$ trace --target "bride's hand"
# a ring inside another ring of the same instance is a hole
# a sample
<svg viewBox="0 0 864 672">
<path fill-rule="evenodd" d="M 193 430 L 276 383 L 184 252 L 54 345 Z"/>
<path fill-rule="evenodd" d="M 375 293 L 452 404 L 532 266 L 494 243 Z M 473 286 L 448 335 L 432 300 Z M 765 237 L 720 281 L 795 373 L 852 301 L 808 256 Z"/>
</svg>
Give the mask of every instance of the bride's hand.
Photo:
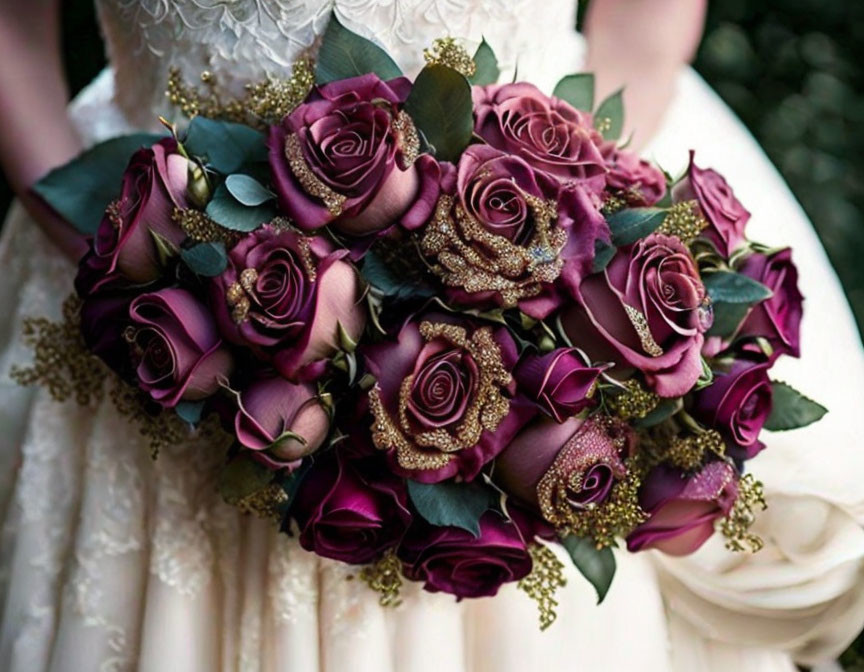
<svg viewBox="0 0 864 672">
<path fill-rule="evenodd" d="M 85 249 L 83 238 L 68 224 L 60 218 L 29 189 L 34 182 L 51 169 L 68 161 L 80 151 L 80 142 L 68 118 L 66 110 L 68 94 L 64 78 L 60 51 L 59 0 L 31 0 L 25 3 L 14 0 L 0 0 L 0 126 L 0 164 L 12 187 L 19 196 L 24 206 L 54 243 L 73 260 L 79 258 Z"/>
<path fill-rule="evenodd" d="M 658 129 L 674 91 L 676 79 L 683 65 L 692 59 L 701 38 L 707 0 L 591 0 L 585 22 L 585 31 L 588 42 L 587 70 L 595 73 L 597 80 L 597 100 L 603 98 L 623 86 L 625 102 L 625 139 L 632 131 L 633 139 L 631 147 L 637 150 L 644 146 Z"/>
</svg>

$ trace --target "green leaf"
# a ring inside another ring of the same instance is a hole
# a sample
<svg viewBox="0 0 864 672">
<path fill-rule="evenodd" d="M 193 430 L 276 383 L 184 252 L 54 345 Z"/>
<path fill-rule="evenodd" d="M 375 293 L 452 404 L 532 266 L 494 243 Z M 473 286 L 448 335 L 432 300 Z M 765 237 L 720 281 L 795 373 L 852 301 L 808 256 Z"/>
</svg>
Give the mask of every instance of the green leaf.
<svg viewBox="0 0 864 672">
<path fill-rule="evenodd" d="M 32 188 L 48 205 L 80 232 L 88 235 L 96 232 L 107 205 L 120 195 L 123 173 L 134 152 L 144 147 L 148 147 L 163 137 L 156 134 L 139 133 L 116 138 L 97 144 L 68 163 L 53 170 L 36 182 Z"/>
<path fill-rule="evenodd" d="M 782 431 L 794 429 L 809 425 L 821 419 L 828 411 L 824 406 L 808 398 L 786 383 L 773 380 L 772 385 L 773 396 L 772 410 L 764 426 L 768 431 Z"/>
<path fill-rule="evenodd" d="M 388 267 L 375 251 L 371 250 L 364 257 L 360 273 L 367 283 L 379 290 L 384 297 L 389 297 L 398 300 L 405 300 L 413 298 L 428 298 L 433 296 L 437 293 L 431 285 L 423 283 L 412 277 L 401 277 Z"/>
<path fill-rule="evenodd" d="M 188 248 L 182 248 L 180 254 L 183 261 L 193 272 L 200 276 L 209 277 L 217 276 L 223 272 L 227 266 L 227 256 L 224 243 L 218 241 L 214 242 L 202 242 Z"/>
<path fill-rule="evenodd" d="M 479 483 L 467 483 L 445 482 L 425 484 L 408 479 L 407 487 L 410 498 L 418 512 L 428 523 L 437 526 L 453 526 L 466 530 L 476 537 L 480 535 L 479 518 L 493 506 L 497 500 L 495 492 Z"/>
<path fill-rule="evenodd" d="M 676 414 L 683 406 L 683 402 L 681 398 L 673 399 L 662 399 L 654 409 L 644 417 L 635 419 L 631 422 L 633 426 L 640 429 L 653 427 L 661 423 Z"/>
<path fill-rule="evenodd" d="M 227 177 L 225 181 L 226 187 L 235 199 L 244 205 L 251 207 L 258 206 L 276 198 L 275 194 L 264 186 L 254 178 L 243 174 L 232 174 Z"/>
<path fill-rule="evenodd" d="M 446 66 L 434 64 L 425 67 L 418 76 L 404 106 L 429 145 L 433 147 L 436 156 L 439 160 L 456 162 L 470 141 L 473 133 L 473 109 L 470 84 L 463 75 Z"/>
<path fill-rule="evenodd" d="M 594 273 L 598 273 L 603 271 L 614 256 L 617 250 L 615 246 L 607 243 L 599 239 L 595 240 L 595 254 L 592 271 Z"/>
<path fill-rule="evenodd" d="M 574 108 L 589 112 L 593 111 L 595 90 L 595 78 L 593 73 L 579 73 L 565 76 L 557 83 L 552 95 L 571 104 Z"/>
<path fill-rule="evenodd" d="M 208 166 L 221 173 L 227 175 L 237 172 L 244 164 L 267 160 L 267 149 L 265 136 L 260 132 L 243 124 L 214 120 L 199 116 L 190 122 L 184 144 L 188 153 L 206 160 Z"/>
<path fill-rule="evenodd" d="M 719 336 L 728 338 L 732 336 L 746 317 L 751 307 L 747 304 L 743 303 L 729 303 L 719 302 L 713 304 L 713 322 L 712 326 L 707 333 L 708 336 Z"/>
<path fill-rule="evenodd" d="M 598 598 L 598 604 L 604 600 L 614 577 L 616 566 L 614 555 L 610 547 L 598 550 L 592 540 L 586 538 L 569 535 L 561 539 L 562 546 L 566 549 L 578 570 L 592 585 L 596 590 Z"/>
<path fill-rule="evenodd" d="M 500 75 L 500 69 L 494 52 L 484 38 L 475 53 L 473 59 L 476 65 L 476 70 L 474 75 L 468 79 L 472 85 L 482 86 L 496 83 Z"/>
<path fill-rule="evenodd" d="M 200 420 L 205 403 L 204 399 L 200 401 L 180 401 L 175 407 L 175 411 L 179 417 L 191 425 L 196 425 Z"/>
<path fill-rule="evenodd" d="M 401 76 L 402 72 L 388 54 L 381 48 L 369 40 L 342 26 L 334 12 L 331 17 L 323 38 L 317 59 L 316 74 L 316 83 L 323 84 L 333 81 L 373 73 L 386 80 Z"/>
<path fill-rule="evenodd" d="M 217 488 L 224 500 L 230 503 L 238 501 L 245 497 L 265 488 L 274 479 L 274 472 L 248 457 L 242 455 L 235 458 L 224 467 L 219 475 Z"/>
<path fill-rule="evenodd" d="M 267 204 L 254 207 L 247 207 L 234 198 L 223 183 L 216 190 L 212 199 L 206 209 L 206 214 L 217 223 L 226 228 L 236 231 L 249 232 L 270 221 L 275 216 L 276 212 L 274 205 Z"/>
<path fill-rule="evenodd" d="M 758 302 L 770 297 L 772 293 L 768 287 L 749 277 L 732 271 L 715 271 L 710 273 L 705 273 L 702 278 L 706 289 L 713 302 L 722 303 L 748 304 Z"/>
<path fill-rule="evenodd" d="M 617 140 L 621 135 L 623 130 L 624 122 L 623 89 L 620 89 L 601 102 L 594 115 L 595 124 L 603 120 L 608 119 L 609 123 L 608 128 L 602 134 L 605 140 Z"/>
<path fill-rule="evenodd" d="M 606 220 L 611 232 L 613 245 L 620 247 L 632 244 L 654 232 L 663 222 L 666 216 L 666 211 L 659 208 L 647 207 L 643 208 L 630 208 L 619 211 L 607 216 Z"/>
</svg>

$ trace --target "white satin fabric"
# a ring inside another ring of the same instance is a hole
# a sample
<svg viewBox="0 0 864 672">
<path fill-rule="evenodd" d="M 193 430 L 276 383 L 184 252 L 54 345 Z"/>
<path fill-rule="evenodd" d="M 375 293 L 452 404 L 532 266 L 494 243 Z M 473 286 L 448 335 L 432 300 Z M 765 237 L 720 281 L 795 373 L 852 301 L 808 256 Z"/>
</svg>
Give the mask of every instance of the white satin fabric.
<svg viewBox="0 0 864 672">
<path fill-rule="evenodd" d="M 74 672 L 134 670 L 149 672 L 343 672 L 555 672 L 593 670 L 784 672 L 795 670 L 793 660 L 808 664 L 831 660 L 864 624 L 864 485 L 864 457 L 855 428 L 864 395 L 864 354 L 842 290 L 806 217 L 772 166 L 741 124 L 692 71 L 683 74 L 665 126 L 647 152 L 673 172 L 685 166 L 689 147 L 696 147 L 699 163 L 723 171 L 753 215 L 749 233 L 768 243 L 793 245 L 807 302 L 802 337 L 803 360 L 778 363 L 775 373 L 832 410 L 819 424 L 793 433 L 767 435 L 768 449 L 753 461 L 752 470 L 766 485 L 770 507 L 757 524 L 767 547 L 755 556 L 730 554 L 716 538 L 691 558 L 675 559 L 652 553 L 617 555 L 619 570 L 605 604 L 595 607 L 591 588 L 570 568 L 556 624 L 539 633 L 534 603 L 510 585 L 496 598 L 461 602 L 407 585 L 401 607 L 384 609 L 348 566 L 315 558 L 262 521 L 241 516 L 218 500 L 212 479 L 219 456 L 194 443 L 172 448 L 152 462 L 142 441 L 109 402 L 87 409 L 51 401 L 43 391 L 18 388 L 8 377 L 10 367 L 31 357 L 20 339 L 23 316 L 55 316 L 75 274 L 17 205 L 9 215 L 0 244 L 0 376 L 0 619 L 0 670 L 11 672 Z M 214 54 L 219 69 L 256 54 L 274 69 L 274 44 L 309 44 L 324 24 L 298 19 L 328 11 L 332 3 L 294 0 L 103 0 L 101 9 L 112 56 L 126 68 L 117 105 L 112 71 L 106 71 L 73 105 L 71 114 L 87 143 L 142 125 L 122 99 L 156 109 L 153 69 L 171 59 L 171 43 L 192 73 L 195 48 Z M 383 43 L 408 71 L 420 66 L 419 50 L 441 34 L 500 36 L 502 61 L 516 61 L 505 36 L 530 53 L 520 61 L 520 77 L 548 85 L 578 66 L 580 43 L 570 30 L 573 8 L 567 0 L 533 4 L 529 15 L 547 28 L 519 20 L 527 4 L 500 0 L 345 0 L 338 4 L 346 23 Z M 137 53 L 141 79 L 129 79 Z"/>
</svg>

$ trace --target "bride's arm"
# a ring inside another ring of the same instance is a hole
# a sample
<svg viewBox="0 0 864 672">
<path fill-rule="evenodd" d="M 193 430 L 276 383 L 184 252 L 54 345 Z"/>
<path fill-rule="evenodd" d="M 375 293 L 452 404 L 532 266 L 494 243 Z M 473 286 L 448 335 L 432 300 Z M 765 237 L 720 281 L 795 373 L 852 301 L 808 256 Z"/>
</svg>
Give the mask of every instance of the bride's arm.
<svg viewBox="0 0 864 672">
<path fill-rule="evenodd" d="M 682 66 L 692 59 L 701 37 L 707 0 L 591 0 L 585 22 L 585 31 L 588 42 L 588 70 L 596 74 L 598 101 L 620 87 L 625 86 L 625 137 L 633 132 L 633 148 L 643 147 L 658 128 L 674 89 L 676 79 Z"/>
<path fill-rule="evenodd" d="M 36 180 L 50 170 L 74 157 L 80 151 L 80 143 L 67 115 L 68 92 L 64 78 L 60 50 L 60 21 L 59 0 L 0 0 L 0 164 L 16 193 L 50 238 L 70 257 L 78 258 L 84 249 L 83 238 L 28 191 Z"/>
</svg>

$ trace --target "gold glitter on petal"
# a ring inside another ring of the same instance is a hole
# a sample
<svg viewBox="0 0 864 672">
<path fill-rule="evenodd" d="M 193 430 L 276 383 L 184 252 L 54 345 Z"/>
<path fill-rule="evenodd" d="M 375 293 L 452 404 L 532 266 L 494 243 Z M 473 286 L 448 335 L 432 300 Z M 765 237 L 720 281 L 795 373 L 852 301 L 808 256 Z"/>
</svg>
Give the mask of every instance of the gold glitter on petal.
<svg viewBox="0 0 864 672">
<path fill-rule="evenodd" d="M 228 247 L 232 246 L 241 238 L 240 234 L 219 225 L 203 212 L 195 209 L 188 209 L 174 208 L 172 215 L 172 221 L 179 226 L 188 237 L 197 242 L 222 242 Z"/>
<path fill-rule="evenodd" d="M 752 474 L 745 474 L 738 482 L 738 496 L 728 516 L 723 519 L 720 525 L 721 532 L 727 539 L 726 548 L 735 552 L 749 551 L 755 553 L 763 548 L 764 543 L 761 537 L 752 533 L 750 529 L 756 519 L 756 510 L 764 511 L 768 506 L 764 498 L 764 491 L 763 484 L 755 479 Z"/>
<path fill-rule="evenodd" d="M 643 349 L 645 352 L 653 357 L 658 357 L 663 355 L 664 351 L 656 342 L 650 331 L 646 317 L 641 312 L 629 305 L 623 304 L 624 309 L 627 316 L 634 328 L 638 336 Z"/>
<path fill-rule="evenodd" d="M 323 183 L 310 169 L 303 154 L 299 139 L 296 134 L 291 134 L 286 137 L 284 153 L 292 172 L 306 193 L 321 200 L 330 214 L 334 217 L 341 215 L 346 198 Z"/>
<path fill-rule="evenodd" d="M 399 167 L 404 171 L 415 162 L 420 152 L 420 140 L 418 132 L 412 118 L 404 110 L 400 110 L 395 116 L 392 121 L 391 126 L 394 132 L 397 145 L 401 149 L 401 154 L 399 158 Z"/>
<path fill-rule="evenodd" d="M 476 64 L 473 59 L 464 48 L 451 36 L 434 40 L 431 48 L 424 49 L 423 55 L 427 64 L 431 65 L 435 64 L 447 66 L 459 72 L 468 79 L 476 74 Z"/>
<path fill-rule="evenodd" d="M 376 562 L 361 569 L 360 574 L 361 580 L 365 581 L 371 589 L 380 594 L 379 601 L 380 605 L 386 607 L 394 607 L 401 604 L 400 590 L 403 583 L 402 576 L 402 565 L 391 548 Z"/>
<path fill-rule="evenodd" d="M 557 617 L 556 608 L 559 604 L 555 597 L 557 590 L 566 586 L 566 580 L 564 576 L 564 566 L 551 549 L 544 545 L 537 543 L 527 546 L 532 558 L 532 570 L 530 574 L 519 581 L 516 586 L 537 603 L 541 630 L 545 630 L 554 623 Z"/>
</svg>

